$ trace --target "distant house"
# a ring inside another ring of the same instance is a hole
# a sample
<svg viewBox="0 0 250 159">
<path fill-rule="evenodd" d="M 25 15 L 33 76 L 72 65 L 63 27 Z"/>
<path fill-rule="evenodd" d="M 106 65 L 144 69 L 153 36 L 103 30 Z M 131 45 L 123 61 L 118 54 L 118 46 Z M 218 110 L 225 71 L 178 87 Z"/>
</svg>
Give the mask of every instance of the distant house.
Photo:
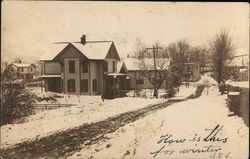
<svg viewBox="0 0 250 159">
<path fill-rule="evenodd" d="M 59 51 L 55 57 L 51 60 L 42 60 L 43 65 L 41 78 L 45 80 L 45 90 L 50 91 L 64 93 L 68 94 L 85 95 L 95 95 L 103 93 L 108 97 L 106 98 L 111 98 L 115 96 L 117 90 L 120 86 L 120 80 L 128 75 L 117 72 L 117 63 L 120 59 L 119 55 L 115 46 L 114 42 L 110 41 L 86 41 L 86 37 L 87 36 L 83 35 L 80 42 L 69 42 L 54 44 L 54 47 L 62 47 L 63 49 Z"/>
<path fill-rule="evenodd" d="M 153 86 L 144 74 L 142 69 L 141 69 L 139 64 L 140 62 L 138 59 L 134 58 L 126 58 L 122 60 L 121 59 L 120 65 L 123 64 L 123 67 L 121 67 L 121 71 L 128 74 L 128 78 L 127 87 L 129 89 L 150 89 L 154 88 Z M 145 60 L 148 64 L 153 66 L 153 58 L 149 58 Z M 163 59 L 165 64 L 168 66 L 169 65 L 171 60 L 169 59 Z M 166 84 L 166 83 L 165 79 L 164 82 L 162 84 L 161 88 L 165 88 Z M 153 67 L 150 68 L 153 70 Z M 158 73 L 157 76 L 159 75 Z"/>
<path fill-rule="evenodd" d="M 28 81 L 34 79 L 36 72 L 36 66 L 33 64 L 16 63 L 15 63 L 13 63 L 8 66 L 12 68 L 17 72 L 18 75 L 18 78 L 25 80 L 23 81 Z"/>
<path fill-rule="evenodd" d="M 248 54 L 244 55 L 235 56 L 233 60 L 231 61 L 230 62 L 226 67 L 229 73 L 229 71 L 234 71 L 238 76 L 237 80 L 242 81 L 247 81 L 249 77 L 248 78 L 249 66 L 249 56 L 247 56 Z"/>
<path fill-rule="evenodd" d="M 201 78 L 199 64 L 195 63 L 184 63 L 184 77 L 182 77 L 182 81 L 186 81 L 193 82 L 197 81 Z"/>
</svg>

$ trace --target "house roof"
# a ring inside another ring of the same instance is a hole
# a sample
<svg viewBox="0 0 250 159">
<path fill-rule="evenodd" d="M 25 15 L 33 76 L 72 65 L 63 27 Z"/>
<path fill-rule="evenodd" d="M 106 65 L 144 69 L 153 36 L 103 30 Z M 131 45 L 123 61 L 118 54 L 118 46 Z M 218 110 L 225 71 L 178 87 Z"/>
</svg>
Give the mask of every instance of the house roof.
<svg viewBox="0 0 250 159">
<path fill-rule="evenodd" d="M 139 59 L 135 58 L 126 58 L 122 60 L 125 64 L 128 71 L 133 71 L 142 70 L 142 68 L 140 66 L 141 61 Z M 163 68 L 168 68 L 168 67 L 170 64 L 171 59 L 169 58 L 163 58 L 159 59 L 156 59 L 156 65 L 158 69 Z M 144 57 L 143 62 L 147 65 L 148 69 L 153 70 L 154 68 L 154 59 L 152 58 L 145 58 Z"/>
<path fill-rule="evenodd" d="M 121 69 L 124 62 L 122 61 L 117 61 L 117 72 L 119 73 Z"/>
<path fill-rule="evenodd" d="M 227 65 L 232 66 L 248 66 L 249 62 L 249 56 L 245 56 L 243 57 L 236 57 Z"/>
<path fill-rule="evenodd" d="M 17 67 L 30 67 L 28 66 L 32 65 L 34 64 L 30 64 L 18 63 L 11 63 Z"/>
<path fill-rule="evenodd" d="M 80 43 L 72 43 L 73 45 L 74 46 L 85 55 L 88 59 L 92 59 L 99 60 L 105 59 L 106 56 L 112 44 L 112 42 L 106 41 L 104 42 L 88 42 L 84 45 Z"/>
<path fill-rule="evenodd" d="M 88 41 L 90 42 L 86 42 L 83 46 L 83 44 L 79 42 L 68 42 L 52 44 L 54 45 L 51 50 L 53 53 L 57 53 L 62 51 L 63 49 L 69 45 L 72 45 L 77 49 L 84 55 L 89 59 L 94 60 L 101 60 L 105 59 L 113 43 L 112 41 Z M 119 54 L 118 57 L 119 59 Z"/>
</svg>

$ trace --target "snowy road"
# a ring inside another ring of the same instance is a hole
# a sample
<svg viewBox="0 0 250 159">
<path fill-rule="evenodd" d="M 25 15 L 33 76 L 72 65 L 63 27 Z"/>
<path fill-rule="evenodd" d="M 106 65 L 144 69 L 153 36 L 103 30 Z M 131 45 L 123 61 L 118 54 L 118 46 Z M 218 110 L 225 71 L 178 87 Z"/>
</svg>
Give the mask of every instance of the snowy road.
<svg viewBox="0 0 250 159">
<path fill-rule="evenodd" d="M 208 91 L 204 91 L 197 89 L 195 96 L 190 96 L 188 100 L 182 101 L 170 101 L 160 104 L 153 105 L 134 111 L 127 112 L 92 124 L 85 124 L 79 127 L 61 132 L 29 142 L 19 144 L 14 147 L 8 148 L 4 150 L 0 150 L 0 154 L 5 158 L 68 158 L 79 159 L 86 158 L 90 159 L 94 158 L 98 159 L 107 158 L 125 158 L 129 159 L 148 158 L 203 158 L 214 159 L 218 158 L 245 159 L 248 154 L 248 127 L 244 125 L 243 120 L 236 116 L 227 116 L 230 112 L 226 106 L 226 95 L 221 96 L 216 88 L 212 87 Z M 217 133 L 214 142 L 209 134 L 214 128 Z M 201 139 L 208 137 L 207 142 Z M 205 152 L 198 154 L 197 150 Z M 181 143 L 175 143 L 177 139 Z"/>
<path fill-rule="evenodd" d="M 8 148 L 4 150 L 0 150 L 0 154 L 5 158 L 38 158 L 43 157 L 56 158 L 69 156 L 82 149 L 82 145 L 91 145 L 97 142 L 105 139 L 104 135 L 114 132 L 121 127 L 127 124 L 135 121 L 151 113 L 164 108 L 178 101 L 169 101 L 159 104 L 153 105 L 134 111 L 127 112 L 119 115 L 115 117 L 111 117 L 105 120 L 91 124 L 85 124 L 79 127 L 56 133 L 46 137 L 40 138 L 34 141 L 26 142 L 18 144 L 13 147 Z"/>
<path fill-rule="evenodd" d="M 229 116 L 230 112 L 227 106 L 226 101 L 227 95 L 220 95 L 216 87 L 211 87 L 207 92 L 206 87 L 201 96 L 201 97 L 175 103 L 164 109 L 157 111 L 135 121 L 127 124 L 114 132 L 104 135 L 105 139 L 95 144 L 83 146 L 82 150 L 68 157 L 70 159 L 80 159 L 84 158 L 91 159 L 101 159 L 106 158 L 113 159 L 147 159 L 152 158 L 163 159 L 189 159 L 193 158 L 208 159 L 247 159 L 249 154 L 248 150 L 249 142 L 249 127 L 246 126 L 241 118 L 237 116 Z"/>
</svg>

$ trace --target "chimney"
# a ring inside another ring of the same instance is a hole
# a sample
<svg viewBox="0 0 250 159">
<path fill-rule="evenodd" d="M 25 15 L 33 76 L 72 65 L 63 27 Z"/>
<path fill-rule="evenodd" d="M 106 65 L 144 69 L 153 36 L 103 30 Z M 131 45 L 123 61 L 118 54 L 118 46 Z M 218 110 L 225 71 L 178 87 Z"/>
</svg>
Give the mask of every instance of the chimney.
<svg viewBox="0 0 250 159">
<path fill-rule="evenodd" d="M 21 63 L 21 60 L 19 60 L 18 63 Z"/>
<path fill-rule="evenodd" d="M 82 35 L 81 40 L 81 42 L 84 46 L 86 42 L 86 35 Z"/>
</svg>

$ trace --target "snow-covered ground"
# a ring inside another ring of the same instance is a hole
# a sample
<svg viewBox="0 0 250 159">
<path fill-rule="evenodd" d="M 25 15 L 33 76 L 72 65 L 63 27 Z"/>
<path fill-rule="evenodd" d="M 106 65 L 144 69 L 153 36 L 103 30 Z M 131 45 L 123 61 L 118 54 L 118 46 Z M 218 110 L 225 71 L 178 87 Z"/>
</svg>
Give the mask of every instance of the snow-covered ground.
<svg viewBox="0 0 250 159">
<path fill-rule="evenodd" d="M 70 96 L 70 98 L 64 98 L 60 99 L 64 104 L 66 99 L 68 102 L 77 104 L 77 106 L 67 107 L 58 108 L 58 109 L 44 111 L 30 116 L 26 118 L 24 123 L 16 124 L 12 124 L 4 125 L 1 129 L 1 147 L 6 147 L 26 140 L 44 136 L 54 133 L 56 131 L 63 130 L 74 127 L 79 126 L 85 123 L 90 123 L 106 119 L 106 118 L 120 114 L 126 112 L 142 108 L 150 104 L 155 104 L 163 101 L 163 99 L 150 99 L 125 97 L 123 98 L 118 98 L 111 100 L 105 100 L 103 103 L 100 96 Z"/>
<path fill-rule="evenodd" d="M 39 112 L 34 115 L 29 116 L 24 119 L 24 123 L 12 124 L 8 124 L 1 127 L 1 147 L 5 148 L 24 141 L 31 140 L 49 135 L 54 133 L 60 131 L 79 126 L 83 124 L 97 122 L 108 118 L 112 116 L 118 115 L 125 112 L 131 111 L 145 107 L 151 104 L 156 104 L 165 101 L 164 99 L 156 99 L 142 98 L 130 97 L 118 98 L 111 100 L 105 100 L 103 103 L 100 96 L 87 96 L 67 95 L 50 92 L 43 92 L 42 94 L 39 88 L 36 88 L 31 91 L 41 97 L 47 97 L 57 95 L 63 96 L 63 98 L 56 98 L 58 103 L 69 104 L 76 104 L 76 106 L 67 107 L 63 107 L 51 110 L 44 110 Z M 181 86 L 178 96 L 188 96 L 195 92 L 195 87 L 191 87 L 187 89 Z"/>
<path fill-rule="evenodd" d="M 170 105 L 170 106 L 149 115 L 125 126 L 110 134 L 106 134 L 106 137 L 110 140 L 104 140 L 93 145 L 87 146 L 83 145 L 83 149 L 79 152 L 77 152 L 67 158 L 89 158 L 93 159 L 112 158 L 136 158 L 153 158 L 154 154 L 158 158 L 221 158 L 244 159 L 248 158 L 249 132 L 249 128 L 246 126 L 241 118 L 236 116 L 228 116 L 230 113 L 226 105 L 226 95 L 220 95 L 217 88 L 212 86 L 209 90 L 208 94 L 204 91 L 201 97 Z M 164 142 L 157 143 L 164 134 L 166 141 L 185 139 L 184 143 L 162 143 Z M 181 153 L 179 152 L 184 149 L 201 149 L 209 152 L 197 153 Z M 212 133 L 211 138 L 218 131 L 214 139 L 216 141 L 203 141 L 202 139 L 209 135 L 218 124 L 220 126 Z M 161 153 L 156 154 L 155 152 L 161 149 Z M 189 141 L 195 137 L 196 137 L 196 141 Z M 211 152 L 213 149 L 217 149 L 217 152 Z M 167 134 L 172 136 L 167 139 Z M 201 137 L 200 141 L 197 140 Z M 207 150 L 209 146 L 212 146 Z"/>
</svg>

